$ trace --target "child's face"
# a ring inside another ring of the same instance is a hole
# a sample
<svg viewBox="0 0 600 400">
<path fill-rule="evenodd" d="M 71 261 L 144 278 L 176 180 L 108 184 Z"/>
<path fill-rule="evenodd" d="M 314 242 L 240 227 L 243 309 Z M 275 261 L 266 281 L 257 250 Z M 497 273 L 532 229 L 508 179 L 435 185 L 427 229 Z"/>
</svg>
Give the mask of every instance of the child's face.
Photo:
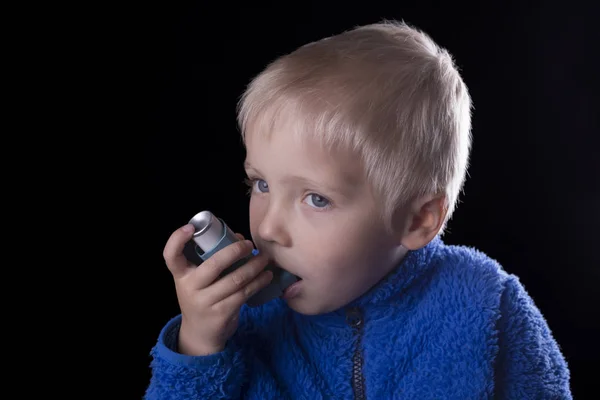
<svg viewBox="0 0 600 400">
<path fill-rule="evenodd" d="M 276 133 L 269 139 L 247 135 L 246 173 L 253 183 L 250 204 L 250 226 L 253 240 L 260 251 L 269 255 L 278 265 L 301 278 L 296 296 L 287 299 L 288 305 L 299 313 L 314 314 L 334 311 L 363 294 L 394 267 L 403 253 L 399 240 L 388 233 L 378 217 L 379 207 L 365 179 L 358 159 L 351 154 L 340 151 L 334 153 L 326 152 L 315 142 L 307 139 L 302 143 L 283 133 Z"/>
</svg>

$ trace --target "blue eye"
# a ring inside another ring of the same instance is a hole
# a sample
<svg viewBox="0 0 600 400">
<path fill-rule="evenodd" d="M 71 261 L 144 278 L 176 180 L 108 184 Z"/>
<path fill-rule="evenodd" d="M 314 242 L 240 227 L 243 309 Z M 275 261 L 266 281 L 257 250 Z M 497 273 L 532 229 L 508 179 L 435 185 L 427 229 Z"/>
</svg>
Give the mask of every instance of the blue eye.
<svg viewBox="0 0 600 400">
<path fill-rule="evenodd" d="M 268 192 L 269 188 L 268 183 L 267 185 L 266 181 L 259 179 L 257 179 L 255 183 L 256 183 L 256 186 L 259 191 L 265 193 L 263 192 Z"/>
<path fill-rule="evenodd" d="M 321 196 L 317 194 L 311 194 L 307 196 L 310 201 L 309 205 L 316 208 L 325 208 L 330 205 L 330 201 L 324 197 Z"/>
<path fill-rule="evenodd" d="M 247 178 L 243 180 L 245 181 L 244 182 L 249 188 L 246 194 L 250 195 L 256 190 L 261 193 L 263 193 L 268 192 L 269 188 L 267 183 L 264 180 L 251 178 Z"/>
</svg>

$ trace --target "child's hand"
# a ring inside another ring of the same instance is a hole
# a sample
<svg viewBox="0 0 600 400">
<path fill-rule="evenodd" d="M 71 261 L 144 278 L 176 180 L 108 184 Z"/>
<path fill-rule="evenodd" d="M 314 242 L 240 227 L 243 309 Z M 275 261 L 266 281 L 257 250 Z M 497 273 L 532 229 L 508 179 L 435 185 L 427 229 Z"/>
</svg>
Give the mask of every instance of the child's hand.
<svg viewBox="0 0 600 400">
<path fill-rule="evenodd" d="M 186 225 L 173 232 L 165 245 L 163 256 L 174 278 L 177 296 L 182 315 L 182 321 L 179 334 L 179 353 L 191 355 L 205 355 L 217 353 L 223 350 L 227 341 L 237 329 L 240 308 L 250 297 L 270 283 L 272 276 L 271 271 L 263 271 L 268 261 L 265 256 L 259 254 L 238 269 L 218 280 L 220 273 L 240 259 L 250 255 L 253 248 L 252 242 L 244 240 L 242 234 L 236 234 L 241 240 L 218 251 L 199 266 L 190 263 L 183 253 L 184 246 L 191 238 L 194 231 L 192 225 Z"/>
</svg>

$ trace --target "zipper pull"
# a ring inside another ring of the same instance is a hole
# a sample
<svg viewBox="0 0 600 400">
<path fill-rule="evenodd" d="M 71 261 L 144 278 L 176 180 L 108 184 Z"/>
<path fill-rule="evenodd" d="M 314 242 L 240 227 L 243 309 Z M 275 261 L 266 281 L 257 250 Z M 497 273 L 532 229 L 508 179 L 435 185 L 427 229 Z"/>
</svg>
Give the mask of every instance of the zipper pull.
<svg viewBox="0 0 600 400">
<path fill-rule="evenodd" d="M 349 309 L 346 311 L 346 320 L 348 324 L 352 327 L 357 329 L 361 327 L 363 321 L 362 320 L 362 313 L 361 311 L 358 307 L 354 307 Z"/>
</svg>

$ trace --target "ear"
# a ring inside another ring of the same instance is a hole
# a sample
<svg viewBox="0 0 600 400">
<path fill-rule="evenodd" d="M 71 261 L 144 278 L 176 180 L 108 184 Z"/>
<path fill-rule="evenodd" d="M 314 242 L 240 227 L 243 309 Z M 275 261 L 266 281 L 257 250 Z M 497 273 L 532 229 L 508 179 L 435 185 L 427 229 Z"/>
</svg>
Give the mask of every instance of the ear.
<svg viewBox="0 0 600 400">
<path fill-rule="evenodd" d="M 416 200 L 412 203 L 406 216 L 405 222 L 403 225 L 405 228 L 401 240 L 401 244 L 406 248 L 410 250 L 416 250 L 425 246 L 438 234 L 445 218 L 448 210 L 445 204 L 446 195 L 439 195 L 437 196 L 427 196 Z"/>
</svg>

